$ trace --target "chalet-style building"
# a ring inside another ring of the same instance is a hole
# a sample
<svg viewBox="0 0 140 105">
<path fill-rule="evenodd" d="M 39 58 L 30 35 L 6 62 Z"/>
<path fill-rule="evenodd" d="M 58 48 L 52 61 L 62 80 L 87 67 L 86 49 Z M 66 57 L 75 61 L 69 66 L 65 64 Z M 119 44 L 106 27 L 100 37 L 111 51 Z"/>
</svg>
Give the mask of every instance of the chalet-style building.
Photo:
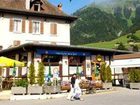
<svg viewBox="0 0 140 105">
<path fill-rule="evenodd" d="M 60 4 L 56 7 L 52 5 L 47 1 L 49 0 L 0 0 L 0 35 L 0 45 L 2 49 L 6 49 L 7 48 L 17 46 L 26 43 L 43 43 L 47 44 L 66 45 L 70 45 L 70 23 L 77 19 L 76 17 L 69 16 L 62 12 L 62 5 Z"/>
<path fill-rule="evenodd" d="M 38 62 L 43 62 L 45 66 L 45 74 L 48 75 L 48 69 L 51 68 L 52 74 L 58 72 L 58 73 L 62 80 L 68 80 L 70 75 L 77 72 L 81 73 L 85 77 L 90 76 L 94 72 L 95 64 L 99 65 L 101 61 L 102 62 L 106 62 L 110 65 L 112 58 L 112 56 L 118 54 L 130 53 L 132 52 L 113 50 L 94 48 L 75 46 L 70 46 L 70 24 L 74 22 L 77 18 L 77 17 L 66 15 L 68 14 L 63 13 L 62 8 L 62 4 L 60 4 L 56 7 L 49 3 L 48 0 L 0 0 L 0 49 L 1 47 L 0 55 L 15 59 L 21 61 L 25 62 L 26 66 L 22 68 L 18 68 L 16 72 L 16 77 L 23 77 L 27 75 L 27 67 L 29 67 L 30 63 L 33 62 L 36 70 L 37 75 Z M 11 68 L 7 68 L 6 70 L 1 70 L 1 75 L 4 77 L 9 77 L 13 74 Z"/>
<path fill-rule="evenodd" d="M 116 55 L 113 57 L 113 61 L 111 63 L 112 72 L 113 76 L 113 79 L 115 83 L 113 84 L 125 86 L 128 82 L 128 71 L 132 68 L 140 68 L 140 53 L 134 53 L 132 54 L 126 54 Z"/>
</svg>

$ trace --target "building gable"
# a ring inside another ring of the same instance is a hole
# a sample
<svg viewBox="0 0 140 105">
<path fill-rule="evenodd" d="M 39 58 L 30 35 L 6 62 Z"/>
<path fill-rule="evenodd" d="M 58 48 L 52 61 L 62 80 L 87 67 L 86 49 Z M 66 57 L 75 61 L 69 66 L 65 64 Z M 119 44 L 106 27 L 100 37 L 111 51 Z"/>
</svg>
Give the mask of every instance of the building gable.
<svg viewBox="0 0 140 105">
<path fill-rule="evenodd" d="M 42 13 L 46 13 L 56 15 L 68 16 L 63 12 L 59 9 L 60 8 L 53 6 L 50 2 L 49 4 L 48 0 L 0 0 L 0 8 L 13 9 L 25 11 L 37 11 Z"/>
</svg>

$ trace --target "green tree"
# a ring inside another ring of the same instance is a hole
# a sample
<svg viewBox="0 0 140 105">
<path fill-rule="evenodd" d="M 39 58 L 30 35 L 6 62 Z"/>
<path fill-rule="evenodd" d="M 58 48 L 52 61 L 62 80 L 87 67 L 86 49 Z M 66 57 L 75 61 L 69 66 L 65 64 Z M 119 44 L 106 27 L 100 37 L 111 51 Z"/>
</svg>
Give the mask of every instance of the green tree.
<svg viewBox="0 0 140 105">
<path fill-rule="evenodd" d="M 112 75 L 110 66 L 108 65 L 106 68 L 106 73 L 107 71 L 106 75 L 107 73 L 107 81 L 110 82 L 112 81 Z"/>
<path fill-rule="evenodd" d="M 111 82 L 112 80 L 112 76 L 111 69 L 109 65 L 107 66 L 106 67 L 106 63 L 102 63 L 101 66 L 100 73 L 102 82 Z"/>
<path fill-rule="evenodd" d="M 117 50 L 129 50 L 127 49 L 126 48 L 122 42 L 121 41 L 117 48 Z"/>
<path fill-rule="evenodd" d="M 29 82 L 31 85 L 35 83 L 35 68 L 33 63 L 31 63 L 29 69 Z"/>
<path fill-rule="evenodd" d="M 131 69 L 129 72 L 129 78 L 130 82 L 135 83 L 136 82 L 140 82 L 140 70 L 138 69 Z"/>
<path fill-rule="evenodd" d="M 106 64 L 104 63 L 101 64 L 100 72 L 101 80 L 104 82 L 108 82 L 106 81 L 107 79 L 106 68 Z"/>
<path fill-rule="evenodd" d="M 133 45 L 133 51 L 138 52 L 139 50 L 139 49 L 138 45 Z"/>
<path fill-rule="evenodd" d="M 24 78 L 20 79 L 19 79 L 15 81 L 15 85 L 19 87 L 19 86 L 23 87 L 27 87 L 28 86 L 28 82 L 27 79 L 22 79 Z"/>
<path fill-rule="evenodd" d="M 45 77 L 44 72 L 44 68 L 45 70 L 44 65 L 42 62 L 39 62 L 39 63 L 38 67 L 39 65 L 38 70 L 38 77 L 37 81 L 40 86 L 42 86 L 43 85 L 45 81 L 44 80 L 44 75 Z"/>
</svg>

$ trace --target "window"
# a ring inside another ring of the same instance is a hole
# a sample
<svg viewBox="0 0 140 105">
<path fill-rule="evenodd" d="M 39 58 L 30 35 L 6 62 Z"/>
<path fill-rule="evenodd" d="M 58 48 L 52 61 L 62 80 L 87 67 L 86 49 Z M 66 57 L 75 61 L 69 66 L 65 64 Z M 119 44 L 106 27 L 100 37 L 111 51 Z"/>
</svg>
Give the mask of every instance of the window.
<svg viewBox="0 0 140 105">
<path fill-rule="evenodd" d="M 18 40 L 14 40 L 13 42 L 13 46 L 19 46 L 20 45 L 20 41 Z"/>
<path fill-rule="evenodd" d="M 26 24 L 25 19 L 23 16 L 23 19 L 18 19 L 14 18 L 16 19 L 10 18 L 9 29 L 10 32 L 16 32 L 21 33 L 21 32 L 25 33 L 25 22 Z"/>
<path fill-rule="evenodd" d="M 56 42 L 51 42 L 52 45 L 56 45 Z"/>
<path fill-rule="evenodd" d="M 57 24 L 53 23 L 54 24 L 51 24 L 50 30 L 52 35 L 56 35 L 57 33 Z"/>
<path fill-rule="evenodd" d="M 35 34 L 39 34 L 40 32 L 40 22 L 34 21 L 33 24 L 33 33 Z"/>
<path fill-rule="evenodd" d="M 22 26 L 21 23 L 22 25 L 21 20 L 17 19 L 14 19 L 14 32 L 21 32 L 21 28 Z"/>
<path fill-rule="evenodd" d="M 34 11 L 40 11 L 40 4 L 34 4 Z"/>
</svg>

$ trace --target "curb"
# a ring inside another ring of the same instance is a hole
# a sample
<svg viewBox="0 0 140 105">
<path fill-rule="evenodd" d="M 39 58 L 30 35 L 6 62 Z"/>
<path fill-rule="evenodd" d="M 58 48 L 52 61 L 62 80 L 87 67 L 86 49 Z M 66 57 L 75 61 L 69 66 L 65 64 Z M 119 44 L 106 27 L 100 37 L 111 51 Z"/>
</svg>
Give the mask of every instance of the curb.
<svg viewBox="0 0 140 105">
<path fill-rule="evenodd" d="M 47 99 L 51 99 L 58 98 L 65 97 L 68 95 L 66 94 L 62 94 L 64 93 L 60 94 L 50 94 L 36 95 L 11 95 L 10 100 L 14 100 L 12 101 L 17 100 L 33 100 L 38 99 L 42 100 Z"/>
</svg>

